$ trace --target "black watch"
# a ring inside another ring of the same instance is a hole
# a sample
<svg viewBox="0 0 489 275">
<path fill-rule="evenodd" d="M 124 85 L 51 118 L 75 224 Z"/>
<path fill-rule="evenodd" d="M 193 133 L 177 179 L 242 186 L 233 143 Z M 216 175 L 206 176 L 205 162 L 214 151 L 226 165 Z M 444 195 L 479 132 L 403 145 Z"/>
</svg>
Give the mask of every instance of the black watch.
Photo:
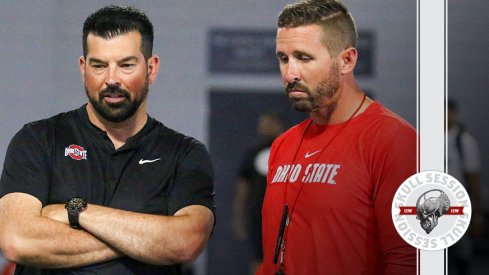
<svg viewBox="0 0 489 275">
<path fill-rule="evenodd" d="M 81 227 L 79 224 L 79 214 L 87 208 L 87 203 L 84 198 L 78 197 L 74 197 L 68 201 L 65 206 L 67 210 L 70 227 L 74 228 L 75 229 L 80 229 Z"/>
</svg>

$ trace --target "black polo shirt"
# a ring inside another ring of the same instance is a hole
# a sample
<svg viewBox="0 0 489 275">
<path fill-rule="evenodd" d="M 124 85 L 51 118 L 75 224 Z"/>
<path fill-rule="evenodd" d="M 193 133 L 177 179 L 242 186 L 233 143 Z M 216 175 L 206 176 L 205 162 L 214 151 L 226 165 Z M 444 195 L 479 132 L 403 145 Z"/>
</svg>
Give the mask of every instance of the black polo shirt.
<svg viewBox="0 0 489 275">
<path fill-rule="evenodd" d="M 14 136 L 8 148 L 0 183 L 0 197 L 10 192 L 23 192 L 37 197 L 44 205 L 58 203 L 64 203 L 74 196 L 84 197 L 89 203 L 142 213 L 168 215 L 172 215 L 183 207 L 191 205 L 203 205 L 214 211 L 213 171 L 208 153 L 204 145 L 195 139 L 184 135 L 168 128 L 153 118 L 148 117 L 147 123 L 139 133 L 129 139 L 124 146 L 116 150 L 106 133 L 90 123 L 85 105 L 76 110 L 60 114 L 51 118 L 27 124 Z M 83 274 L 87 273 L 108 274 L 181 274 L 181 265 L 153 266 L 126 257 L 108 262 L 69 270 L 42 270 L 43 274 Z M 37 274 L 30 267 L 20 266 L 15 274 Z"/>
</svg>

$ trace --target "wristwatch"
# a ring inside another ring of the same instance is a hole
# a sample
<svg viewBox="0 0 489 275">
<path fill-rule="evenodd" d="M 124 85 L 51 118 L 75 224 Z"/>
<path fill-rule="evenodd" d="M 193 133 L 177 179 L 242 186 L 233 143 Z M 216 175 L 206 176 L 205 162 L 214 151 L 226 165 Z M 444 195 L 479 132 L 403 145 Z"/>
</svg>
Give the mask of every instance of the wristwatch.
<svg viewBox="0 0 489 275">
<path fill-rule="evenodd" d="M 74 197 L 68 201 L 65 206 L 67 210 L 70 227 L 76 229 L 81 229 L 81 227 L 79 224 L 79 214 L 87 208 L 87 203 L 84 198 L 78 197 Z"/>
</svg>

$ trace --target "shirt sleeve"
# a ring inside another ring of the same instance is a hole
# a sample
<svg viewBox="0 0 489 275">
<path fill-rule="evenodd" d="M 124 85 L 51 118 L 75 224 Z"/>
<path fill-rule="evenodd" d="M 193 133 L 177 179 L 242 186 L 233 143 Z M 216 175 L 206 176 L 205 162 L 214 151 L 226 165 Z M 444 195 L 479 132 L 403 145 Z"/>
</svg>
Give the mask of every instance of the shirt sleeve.
<svg viewBox="0 0 489 275">
<path fill-rule="evenodd" d="M 398 187 L 402 184 L 404 180 L 416 173 L 416 133 L 412 128 L 401 125 L 391 125 L 388 130 L 384 131 L 383 137 L 377 141 L 382 144 L 378 149 L 376 160 L 376 166 L 374 171 L 377 184 L 374 191 L 374 208 L 377 224 L 378 236 L 383 257 L 384 265 L 384 274 L 416 274 L 416 249 L 404 241 L 399 235 L 395 228 L 392 220 L 391 209 L 392 202 Z"/>
<path fill-rule="evenodd" d="M 48 153 L 50 149 L 47 140 L 47 129 L 38 123 L 28 124 L 21 129 L 12 139 L 7 150 L 2 175 L 0 181 L 0 198 L 9 193 L 18 192 L 29 194 L 37 198 L 45 205 L 48 201 L 49 183 L 49 162 Z"/>
<path fill-rule="evenodd" d="M 168 197 L 168 213 L 172 215 L 179 210 L 187 206 L 194 205 L 202 205 L 209 208 L 215 214 L 213 177 L 213 169 L 208 152 L 203 144 L 191 138 L 187 138 L 184 142 L 189 142 L 189 146 L 182 154 L 177 161 L 175 180 Z"/>
</svg>

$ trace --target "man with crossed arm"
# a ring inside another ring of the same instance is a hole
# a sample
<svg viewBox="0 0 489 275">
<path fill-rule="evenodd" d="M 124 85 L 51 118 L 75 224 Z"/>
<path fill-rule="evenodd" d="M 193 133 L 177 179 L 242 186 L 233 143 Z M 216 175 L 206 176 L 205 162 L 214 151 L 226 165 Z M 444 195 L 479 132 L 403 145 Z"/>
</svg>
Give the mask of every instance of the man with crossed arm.
<svg viewBox="0 0 489 275">
<path fill-rule="evenodd" d="M 106 6 L 86 18 L 83 29 L 83 55 L 79 60 L 79 67 L 89 102 L 75 110 L 25 125 L 13 138 L 8 149 L 0 182 L 0 248 L 7 259 L 17 263 L 16 274 L 181 274 L 181 264 L 195 259 L 205 246 L 214 225 L 213 172 L 208 153 L 203 143 L 166 127 L 146 113 L 148 86 L 156 80 L 159 67 L 159 57 L 152 54 L 153 26 L 145 14 L 134 7 Z"/>
</svg>

